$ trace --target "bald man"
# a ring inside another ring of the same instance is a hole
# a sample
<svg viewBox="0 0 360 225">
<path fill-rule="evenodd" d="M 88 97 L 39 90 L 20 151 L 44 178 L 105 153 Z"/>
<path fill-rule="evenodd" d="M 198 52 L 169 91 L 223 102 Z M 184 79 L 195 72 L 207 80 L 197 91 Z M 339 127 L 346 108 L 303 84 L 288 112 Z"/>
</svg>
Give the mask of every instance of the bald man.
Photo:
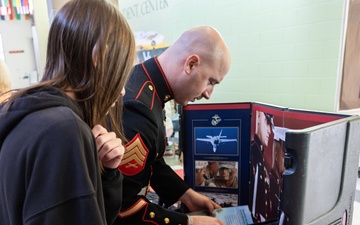
<svg viewBox="0 0 360 225">
<path fill-rule="evenodd" d="M 214 217 L 196 216 L 189 217 L 181 213 L 161 207 L 157 204 L 151 202 L 145 197 L 150 185 L 159 196 L 166 206 L 170 206 L 180 200 L 192 211 L 211 210 L 221 207 L 207 197 L 196 192 L 187 185 L 166 163 L 163 158 L 166 147 L 166 140 L 163 110 L 165 102 L 173 99 L 179 104 L 183 106 L 202 98 L 209 99 L 216 85 L 222 81 L 230 68 L 231 58 L 229 51 L 221 35 L 213 28 L 209 26 L 198 26 L 184 32 L 177 41 L 160 55 L 135 66 L 126 87 L 126 94 L 123 99 L 124 103 L 123 122 L 126 137 L 129 141 L 126 146 L 126 151 L 119 169 L 124 174 L 123 193 L 123 206 L 115 224 L 179 224 L 184 225 L 209 224 L 219 224 L 224 225 L 224 223 Z"/>
</svg>

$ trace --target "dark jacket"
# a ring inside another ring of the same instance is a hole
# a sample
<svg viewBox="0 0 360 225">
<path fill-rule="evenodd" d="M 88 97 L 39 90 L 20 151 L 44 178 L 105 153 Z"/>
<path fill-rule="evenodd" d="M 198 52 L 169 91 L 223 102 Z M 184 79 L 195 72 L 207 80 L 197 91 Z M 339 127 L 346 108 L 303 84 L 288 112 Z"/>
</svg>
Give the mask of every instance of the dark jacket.
<svg viewBox="0 0 360 225">
<path fill-rule="evenodd" d="M 255 135 L 254 140 L 251 141 L 250 151 L 250 155 L 252 172 L 250 179 L 250 190 L 249 207 L 253 217 L 254 222 L 260 222 L 276 220 L 278 219 L 279 213 L 278 209 L 279 201 L 278 197 L 279 195 L 278 189 L 278 185 L 264 165 L 264 160 L 263 155 L 265 146 L 262 145 L 257 135 Z"/>
<path fill-rule="evenodd" d="M 90 128 L 81 118 L 82 116 L 78 105 L 67 97 L 64 93 L 54 88 L 42 88 L 17 99 L 7 112 L 0 110 L 0 224 L 12 225 L 25 224 L 29 225 L 50 224 L 87 224 L 106 224 L 106 217 L 110 224 L 115 219 L 120 207 L 121 195 L 117 194 L 121 190 L 122 176 L 117 172 L 107 170 L 108 174 L 104 179 L 102 184 L 95 141 Z M 108 210 L 105 216 L 104 196 L 112 197 L 105 200 Z M 102 186 L 104 184 L 104 195 Z M 115 191 L 117 195 L 112 196 Z"/>
<path fill-rule="evenodd" d="M 124 175 L 123 191 L 124 193 L 122 210 L 116 222 L 116 224 L 169 224 L 187 224 L 187 215 L 160 207 L 155 203 L 150 202 L 145 196 L 147 192 L 139 193 L 142 189 L 150 184 L 163 202 L 169 206 L 176 202 L 188 189 L 189 187 L 165 162 L 163 158 L 166 146 L 166 140 L 163 111 L 164 103 L 172 98 L 172 93 L 164 74 L 156 58 L 151 58 L 143 63 L 135 66 L 126 87 L 126 94 L 124 97 L 124 113 L 123 117 L 125 134 L 129 142 L 126 146 L 126 152 L 119 168 Z"/>
</svg>

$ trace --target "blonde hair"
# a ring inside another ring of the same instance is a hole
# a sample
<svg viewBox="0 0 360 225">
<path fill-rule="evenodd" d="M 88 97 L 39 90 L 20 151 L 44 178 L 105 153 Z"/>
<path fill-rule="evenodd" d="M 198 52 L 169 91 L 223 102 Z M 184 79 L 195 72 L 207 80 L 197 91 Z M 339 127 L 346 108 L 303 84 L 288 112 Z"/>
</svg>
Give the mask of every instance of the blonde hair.
<svg viewBox="0 0 360 225">
<path fill-rule="evenodd" d="M 8 69 L 5 63 L 1 59 L 0 61 L 0 95 L 4 93 L 9 91 L 11 87 L 11 86 L 10 77 L 9 79 L 10 74 Z"/>
</svg>

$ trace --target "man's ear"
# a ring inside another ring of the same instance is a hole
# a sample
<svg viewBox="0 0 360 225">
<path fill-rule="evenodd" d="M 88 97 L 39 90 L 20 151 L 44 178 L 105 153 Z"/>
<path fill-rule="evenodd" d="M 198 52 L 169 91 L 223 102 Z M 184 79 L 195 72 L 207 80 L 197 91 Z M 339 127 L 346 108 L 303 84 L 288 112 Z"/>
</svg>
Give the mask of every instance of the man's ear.
<svg viewBox="0 0 360 225">
<path fill-rule="evenodd" d="M 195 55 L 191 55 L 186 59 L 185 64 L 185 71 L 188 75 L 189 73 L 190 75 L 191 69 L 195 68 L 193 67 L 199 65 L 200 61 L 200 59 L 198 55 L 194 54 Z"/>
</svg>

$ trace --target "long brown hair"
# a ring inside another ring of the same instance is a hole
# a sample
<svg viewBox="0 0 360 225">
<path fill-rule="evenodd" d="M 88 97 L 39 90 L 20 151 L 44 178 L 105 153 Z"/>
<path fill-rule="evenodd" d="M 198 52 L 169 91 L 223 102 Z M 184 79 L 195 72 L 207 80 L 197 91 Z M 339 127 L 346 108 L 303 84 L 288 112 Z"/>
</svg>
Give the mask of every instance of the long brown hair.
<svg viewBox="0 0 360 225">
<path fill-rule="evenodd" d="M 105 0 L 74 0 L 65 4 L 59 11 L 52 22 L 49 33 L 47 51 L 47 59 L 43 77 L 40 83 L 32 87 L 50 86 L 58 88 L 64 91 L 72 91 L 75 95 L 76 100 L 80 105 L 83 111 L 83 117 L 86 123 L 91 127 L 97 124 L 101 124 L 108 128 L 110 124 L 112 130 L 122 139 L 125 140 L 122 130 L 121 115 L 110 113 L 108 122 L 106 119 L 106 115 L 110 110 L 112 103 L 117 102 L 117 112 L 122 112 L 122 100 L 118 101 L 122 90 L 125 85 L 131 70 L 134 59 L 135 51 L 135 42 L 133 34 L 126 20 L 115 5 L 109 1 Z M 22 95 L 17 93 L 16 96 Z"/>
</svg>

